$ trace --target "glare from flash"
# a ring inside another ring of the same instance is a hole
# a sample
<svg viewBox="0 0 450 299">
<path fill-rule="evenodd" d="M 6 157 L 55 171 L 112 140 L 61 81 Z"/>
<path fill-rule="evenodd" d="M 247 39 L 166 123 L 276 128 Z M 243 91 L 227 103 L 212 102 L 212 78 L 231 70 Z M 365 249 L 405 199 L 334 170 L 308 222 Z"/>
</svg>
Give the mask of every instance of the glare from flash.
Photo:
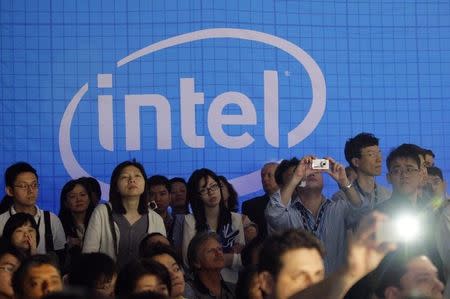
<svg viewBox="0 0 450 299">
<path fill-rule="evenodd" d="M 395 222 L 395 229 L 399 239 L 405 242 L 411 241 L 417 239 L 420 232 L 420 227 L 419 222 L 417 217 L 414 217 L 410 215 L 400 215 Z"/>
</svg>

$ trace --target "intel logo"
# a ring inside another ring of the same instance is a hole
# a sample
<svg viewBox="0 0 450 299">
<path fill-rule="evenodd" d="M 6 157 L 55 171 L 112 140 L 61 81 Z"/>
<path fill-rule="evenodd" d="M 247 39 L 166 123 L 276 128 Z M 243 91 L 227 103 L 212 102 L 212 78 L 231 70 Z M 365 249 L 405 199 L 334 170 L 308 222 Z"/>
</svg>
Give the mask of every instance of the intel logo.
<svg viewBox="0 0 450 299">
<path fill-rule="evenodd" d="M 122 101 L 125 147 L 126 151 L 145 151 L 142 145 L 142 109 L 153 109 L 155 116 L 154 151 L 171 151 L 174 147 L 174 135 L 179 136 L 185 148 L 191 150 L 208 148 L 210 145 L 205 141 L 205 137 L 211 139 L 216 147 L 232 150 L 244 150 L 250 148 L 261 135 L 268 146 L 275 149 L 280 147 L 280 140 L 290 148 L 298 144 L 313 132 L 319 123 L 324 113 L 326 104 L 326 87 L 324 77 L 319 67 L 307 53 L 291 42 L 269 34 L 250 30 L 226 28 L 217 28 L 197 31 L 169 38 L 143 48 L 125 57 L 117 62 L 118 71 L 132 62 L 140 60 L 149 55 L 155 55 L 171 48 L 201 41 L 230 39 L 257 43 L 282 51 L 299 63 L 309 77 L 310 83 L 311 105 L 302 120 L 285 134 L 280 134 L 280 102 L 279 71 L 272 69 L 264 69 L 261 74 L 263 84 L 261 94 L 263 109 L 256 109 L 254 95 L 240 91 L 230 90 L 216 94 L 209 101 L 205 101 L 205 94 L 194 76 L 179 76 L 179 93 L 177 98 L 164 94 L 154 92 L 132 93 L 124 94 Z M 115 113 L 116 99 L 106 91 L 116 88 L 113 83 L 114 73 L 101 73 L 97 75 L 98 103 L 98 142 L 105 151 L 112 152 L 118 149 L 114 139 L 114 128 L 120 113 Z M 71 146 L 71 125 L 78 106 L 89 89 L 88 82 L 78 90 L 67 106 L 61 121 L 59 133 L 59 144 L 62 161 L 70 177 L 91 176 L 77 160 Z M 253 181 L 259 182 L 259 169 L 231 180 L 241 196 L 256 191 L 255 187 L 251 187 Z M 263 127 L 263 134 L 252 134 L 252 127 Z M 232 134 L 226 129 L 231 127 L 241 128 Z M 102 181 L 102 191 L 107 192 L 109 186 Z M 205 129 L 200 133 L 199 123 L 204 124 Z M 231 114 L 228 107 L 234 107 Z M 174 122 L 175 117 L 180 121 Z"/>
</svg>

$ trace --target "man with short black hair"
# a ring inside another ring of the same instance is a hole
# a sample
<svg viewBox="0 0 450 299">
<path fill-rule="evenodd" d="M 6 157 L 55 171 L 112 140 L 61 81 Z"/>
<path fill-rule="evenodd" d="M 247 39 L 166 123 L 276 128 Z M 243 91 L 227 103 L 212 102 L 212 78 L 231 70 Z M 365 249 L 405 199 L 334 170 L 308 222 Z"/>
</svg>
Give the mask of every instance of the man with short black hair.
<svg viewBox="0 0 450 299">
<path fill-rule="evenodd" d="M 147 181 L 149 187 L 150 199 L 150 208 L 153 209 L 152 204 L 156 204 L 154 211 L 160 215 L 164 222 L 165 228 L 169 236 L 172 230 L 173 220 L 174 220 L 172 216 L 168 210 L 171 200 L 170 195 L 170 183 L 169 179 L 164 176 L 160 175 L 155 175 L 148 178 Z"/>
<path fill-rule="evenodd" d="M 279 163 L 273 162 L 269 162 L 264 165 L 261 170 L 261 180 L 263 188 L 265 194 L 261 196 L 253 198 L 242 203 L 242 214 L 248 216 L 251 221 L 255 223 L 258 227 L 258 238 L 264 239 L 267 235 L 267 223 L 265 217 L 264 212 L 269 201 L 271 195 L 279 189 L 278 185 L 275 179 L 275 173 Z"/>
<path fill-rule="evenodd" d="M 171 202 L 171 192 L 170 181 L 167 177 L 160 175 L 155 175 L 148 178 L 147 180 L 149 191 L 150 208 L 151 208 L 160 215 L 163 220 L 167 234 L 167 238 L 177 251 L 177 252 L 181 252 L 183 233 L 184 214 L 171 214 L 168 209 Z"/>
<path fill-rule="evenodd" d="M 424 149 L 424 158 L 425 166 L 427 167 L 431 167 L 435 166 L 435 155 L 432 150 L 428 149 Z"/>
<path fill-rule="evenodd" d="M 8 219 L 14 214 L 20 212 L 27 213 L 33 216 L 39 228 L 39 232 L 41 239 L 37 247 L 37 253 L 48 253 L 54 251 L 61 257 L 65 248 L 66 238 L 63 227 L 58 217 L 51 212 L 41 210 L 36 204 L 39 191 L 39 184 L 37 172 L 31 165 L 25 162 L 19 162 L 9 166 L 5 172 L 5 190 L 7 195 L 12 197 L 13 201 L 8 211 L 0 215 L 0 235 L 2 235 L 4 227 Z"/>
<path fill-rule="evenodd" d="M 268 225 L 268 233 L 281 232 L 288 229 L 303 229 L 311 232 L 324 243 L 327 254 L 325 258 L 325 267 L 327 273 L 333 272 L 341 266 L 345 261 L 346 230 L 354 227 L 359 214 L 362 202 L 360 197 L 347 177 L 343 166 L 330 157 L 326 158 L 329 164 L 328 170 L 313 169 L 312 163 L 316 158 L 312 156 L 307 156 L 299 160 L 295 158 L 282 161 L 276 172 L 276 179 L 281 188 L 272 195 L 265 212 Z M 322 173 L 327 173 L 347 195 L 345 200 L 335 201 L 327 200 L 322 193 L 324 185 Z"/>
<path fill-rule="evenodd" d="M 432 167 L 427 167 L 428 179 L 427 189 L 433 204 L 433 208 L 438 208 L 448 199 L 446 195 L 446 182 L 444 179 L 443 174 L 441 169 L 437 167 L 431 166 Z"/>
<path fill-rule="evenodd" d="M 371 209 L 377 204 L 387 200 L 390 196 L 390 192 L 382 186 L 377 184 L 374 177 L 381 175 L 382 165 L 382 157 L 379 145 L 379 139 L 372 134 L 368 133 L 361 133 L 347 140 L 344 151 L 346 159 L 350 166 L 356 171 L 357 175 L 356 179 L 353 183 L 357 191 L 360 195 L 365 205 Z M 332 199 L 334 200 L 345 199 L 346 194 L 341 190 L 333 195 Z"/>
<path fill-rule="evenodd" d="M 17 299 L 40 299 L 50 293 L 60 291 L 63 289 L 63 285 L 61 275 L 56 261 L 51 257 L 47 255 L 34 255 L 23 261 L 23 262 L 14 274 L 12 281 L 15 297 Z"/>
<path fill-rule="evenodd" d="M 411 150 L 411 144 L 402 144 L 390 152 L 386 161 L 388 171 L 387 176 L 387 180 L 392 186 L 392 194 L 390 199 L 378 205 L 377 209 L 389 215 L 394 215 L 400 211 L 409 210 L 417 210 L 420 208 L 419 195 L 423 178 L 421 168 L 421 160 L 417 151 Z"/>
<path fill-rule="evenodd" d="M 264 243 L 260 253 L 260 260 L 258 268 L 259 275 L 258 277 L 259 297 L 270 299 L 274 298 L 279 299 L 295 298 L 302 299 L 341 299 L 354 283 L 375 268 L 388 251 L 395 249 L 393 244 L 386 243 L 382 244 L 373 237 L 377 227 L 384 221 L 384 215 L 375 212 L 366 216 L 361 220 L 361 224 L 348 244 L 349 249 L 346 258 L 346 263 L 325 279 L 324 252 L 320 241 L 311 234 L 302 230 L 289 230 L 282 233 L 269 236 Z M 252 294 L 257 295 L 253 287 Z"/>
<path fill-rule="evenodd" d="M 429 201 L 420 200 L 421 189 L 423 185 L 423 172 L 420 167 L 423 167 L 419 152 L 412 150 L 413 146 L 410 144 L 402 144 L 391 151 L 387 158 L 386 162 L 388 170 L 387 178 L 393 189 L 391 198 L 378 205 L 376 209 L 388 215 L 394 222 L 406 215 L 411 219 L 415 219 L 419 230 L 418 235 L 410 240 L 405 240 L 408 244 L 409 248 L 417 247 L 421 247 L 425 248 L 426 255 L 431 259 L 433 263 L 439 270 L 442 274 L 442 261 L 437 251 L 435 234 L 436 226 L 436 212 L 429 208 Z"/>
<path fill-rule="evenodd" d="M 5 243 L 0 246 L 0 299 L 12 299 L 14 296 L 14 292 L 11 284 L 13 273 L 16 271 L 24 257 L 20 251 L 14 247 L 8 246 Z"/>
</svg>

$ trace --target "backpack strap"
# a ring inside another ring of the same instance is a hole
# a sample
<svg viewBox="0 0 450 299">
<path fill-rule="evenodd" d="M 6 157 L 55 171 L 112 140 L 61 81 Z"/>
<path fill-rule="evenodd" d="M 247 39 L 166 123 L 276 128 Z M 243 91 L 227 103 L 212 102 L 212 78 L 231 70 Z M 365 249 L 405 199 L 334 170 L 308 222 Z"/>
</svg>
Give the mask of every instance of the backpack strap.
<svg viewBox="0 0 450 299">
<path fill-rule="evenodd" d="M 107 209 L 108 213 L 108 218 L 111 231 L 114 245 L 114 251 L 117 257 L 118 253 L 117 237 L 115 229 L 113 216 L 112 213 L 112 209 L 109 203 L 104 203 Z"/>
<path fill-rule="evenodd" d="M 44 211 L 44 215 L 45 233 L 45 248 L 47 253 L 54 251 L 53 234 L 51 227 L 50 212 L 48 211 Z"/>
</svg>

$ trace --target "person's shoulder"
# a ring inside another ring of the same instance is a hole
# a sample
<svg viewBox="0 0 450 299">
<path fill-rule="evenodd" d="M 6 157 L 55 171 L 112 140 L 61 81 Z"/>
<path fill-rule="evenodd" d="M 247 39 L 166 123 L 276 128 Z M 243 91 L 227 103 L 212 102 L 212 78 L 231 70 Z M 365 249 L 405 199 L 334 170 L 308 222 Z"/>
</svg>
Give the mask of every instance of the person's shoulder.
<svg viewBox="0 0 450 299">
<path fill-rule="evenodd" d="M 195 222 L 195 218 L 193 214 L 188 214 L 184 215 L 184 222 L 190 224 L 194 224 Z"/>
<path fill-rule="evenodd" d="M 231 212 L 231 217 L 233 222 L 238 220 L 242 221 L 242 214 L 234 212 Z"/>
<path fill-rule="evenodd" d="M 377 184 L 377 194 L 378 192 L 381 196 L 386 198 L 385 200 L 390 198 L 392 195 L 392 191 L 384 186 L 380 185 Z"/>
<path fill-rule="evenodd" d="M 108 209 L 108 205 L 111 209 L 111 207 L 109 203 L 99 203 L 94 209 L 92 213 L 91 218 L 102 217 L 100 218 L 107 217 L 109 214 Z M 110 211 L 112 212 L 112 208 Z"/>
<path fill-rule="evenodd" d="M 447 199 L 443 202 L 442 207 L 442 214 L 444 214 L 448 216 L 450 216 L 450 199 Z"/>
<path fill-rule="evenodd" d="M 393 197 L 391 197 L 375 205 L 374 209 L 382 213 L 389 215 L 391 215 L 399 210 L 405 210 L 409 208 L 409 207 L 404 204 L 399 200 Z"/>
<path fill-rule="evenodd" d="M 195 219 L 194 214 L 188 214 L 184 215 L 184 221 L 195 221 Z"/>
<path fill-rule="evenodd" d="M 3 231 L 3 227 L 7 221 L 10 217 L 10 215 L 9 211 L 7 211 L 1 214 L 0 215 L 0 226 L 1 230 L 2 232 Z M 0 231 L 0 236 L 1 234 L 1 233 Z"/>
<path fill-rule="evenodd" d="M 8 219 L 10 216 L 9 210 L 5 212 L 0 214 L 0 221 L 5 220 L 3 219 Z"/>
<path fill-rule="evenodd" d="M 56 223 L 60 222 L 61 224 L 61 221 L 59 217 L 54 213 L 50 211 L 43 211 L 45 212 L 49 212 L 50 216 L 50 220 L 52 223 L 52 224 L 56 222 Z"/>
<path fill-rule="evenodd" d="M 347 198 L 347 197 L 344 191 L 340 189 L 334 193 L 329 200 L 333 201 L 344 200 Z"/>
</svg>

